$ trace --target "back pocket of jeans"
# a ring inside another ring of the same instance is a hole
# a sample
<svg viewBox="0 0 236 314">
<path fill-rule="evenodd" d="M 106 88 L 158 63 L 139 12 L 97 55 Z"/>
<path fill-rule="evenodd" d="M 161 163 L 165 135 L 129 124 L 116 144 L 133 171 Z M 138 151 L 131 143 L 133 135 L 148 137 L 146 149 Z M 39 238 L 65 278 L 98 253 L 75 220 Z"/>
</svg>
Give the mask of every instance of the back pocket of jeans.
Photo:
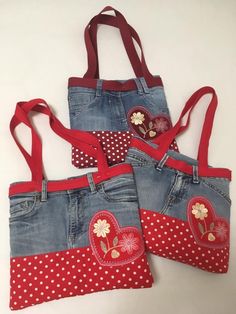
<svg viewBox="0 0 236 314">
<path fill-rule="evenodd" d="M 98 191 L 107 201 L 116 202 L 130 202 L 137 201 L 137 194 L 136 187 L 134 181 L 133 175 L 122 175 L 102 183 L 99 187 Z"/>
</svg>

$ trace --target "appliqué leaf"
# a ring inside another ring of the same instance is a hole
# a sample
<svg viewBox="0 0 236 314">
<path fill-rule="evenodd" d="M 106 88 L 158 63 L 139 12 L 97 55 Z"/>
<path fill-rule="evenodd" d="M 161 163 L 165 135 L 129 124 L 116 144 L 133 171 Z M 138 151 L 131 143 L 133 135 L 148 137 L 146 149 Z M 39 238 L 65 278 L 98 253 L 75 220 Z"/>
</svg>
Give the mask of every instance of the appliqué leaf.
<svg viewBox="0 0 236 314">
<path fill-rule="evenodd" d="M 102 241 L 100 241 L 100 245 L 103 252 L 106 253 L 107 252 L 107 248 L 105 243 Z"/>
<path fill-rule="evenodd" d="M 213 230 L 215 225 L 214 226 L 214 222 L 213 221 L 210 225 L 210 230 L 212 231 Z"/>
<path fill-rule="evenodd" d="M 111 257 L 113 258 L 117 258 L 121 255 L 120 254 L 117 250 L 113 249 L 111 253 Z"/>
<path fill-rule="evenodd" d="M 118 237 L 116 236 L 113 240 L 113 246 L 116 246 L 118 243 Z"/>
<path fill-rule="evenodd" d="M 151 120 L 149 123 L 149 128 L 152 128 L 153 126 L 153 122 Z"/>
<path fill-rule="evenodd" d="M 146 133 L 144 129 L 144 127 L 143 129 L 140 125 L 139 128 L 139 129 L 142 134 L 145 134 Z"/>
<path fill-rule="evenodd" d="M 204 232 L 204 227 L 203 226 L 199 221 L 198 226 L 198 227 L 202 235 Z"/>
</svg>

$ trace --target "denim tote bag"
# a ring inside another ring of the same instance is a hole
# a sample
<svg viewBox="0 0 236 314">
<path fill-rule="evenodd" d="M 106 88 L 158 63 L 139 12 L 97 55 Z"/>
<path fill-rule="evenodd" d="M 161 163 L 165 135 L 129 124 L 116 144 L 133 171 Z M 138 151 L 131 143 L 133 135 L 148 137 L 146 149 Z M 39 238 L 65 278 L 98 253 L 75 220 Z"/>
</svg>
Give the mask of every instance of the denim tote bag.
<svg viewBox="0 0 236 314">
<path fill-rule="evenodd" d="M 138 194 L 142 227 L 147 250 L 154 254 L 188 264 L 210 272 L 219 273 L 227 273 L 229 258 L 230 216 L 230 209 L 231 203 L 229 195 L 229 185 L 231 178 L 231 171 L 224 168 L 216 168 L 208 165 L 208 148 L 217 102 L 217 95 L 212 87 L 203 87 L 194 93 L 187 102 L 179 119 L 175 126 L 159 138 L 155 146 L 149 144 L 139 139 L 133 139 L 126 160 L 132 164 L 134 171 Z M 199 146 L 197 159 L 193 159 L 182 154 L 168 150 L 169 145 L 173 139 L 187 129 L 190 121 L 190 114 L 201 98 L 207 94 L 211 94 L 212 98 L 206 113 Z M 187 116 L 187 123 L 182 126 L 182 119 Z"/>
<path fill-rule="evenodd" d="M 26 102 L 18 103 L 10 125 L 11 132 L 17 144 L 24 156 L 32 173 L 32 180 L 27 182 L 17 182 L 10 185 L 9 193 L 10 203 L 10 244 L 11 248 L 10 269 L 10 309 L 16 310 L 40 303 L 57 299 L 100 291 L 123 288 L 147 288 L 152 286 L 153 280 L 148 264 L 145 252 L 138 207 L 136 188 L 131 165 L 123 163 L 109 168 L 104 154 L 97 139 L 93 136 L 84 132 L 75 131 L 65 128 L 53 114 L 46 102 L 40 98 Z M 47 181 L 43 175 L 42 148 L 41 140 L 35 130 L 28 115 L 32 110 L 49 116 L 50 126 L 58 135 L 76 147 L 82 148 L 85 152 L 98 160 L 98 171 L 80 176 L 61 180 Z M 22 146 L 17 139 L 14 129 L 21 123 L 30 129 L 32 136 L 32 150 L 30 155 Z"/>
<path fill-rule="evenodd" d="M 95 135 L 101 143 L 103 150 L 107 156 L 109 164 L 115 164 L 124 161 L 131 138 L 134 134 L 147 141 L 151 141 L 167 130 L 171 127 L 171 122 L 163 87 L 163 84 L 160 76 L 153 76 L 149 71 L 147 67 L 140 39 L 137 33 L 127 22 L 123 15 L 118 11 L 110 7 L 106 7 L 99 14 L 92 18 L 85 29 L 85 41 L 88 59 L 88 69 L 83 78 L 73 77 L 69 78 L 68 89 L 68 95 L 70 119 L 70 124 L 72 129 L 85 130 Z M 135 74 L 136 78 L 125 80 L 106 80 L 100 78 L 99 71 L 97 41 L 98 24 L 102 24 L 118 28 L 125 48 Z M 72 147 L 72 163 L 77 167 L 89 167 L 96 166 L 97 161 L 93 157 L 89 156 L 79 148 Z M 141 56 L 140 59 L 134 45 L 133 38 L 141 50 Z M 115 12 L 115 16 L 103 13 L 111 10 Z M 171 148 L 177 150 L 176 143 L 173 142 Z"/>
</svg>

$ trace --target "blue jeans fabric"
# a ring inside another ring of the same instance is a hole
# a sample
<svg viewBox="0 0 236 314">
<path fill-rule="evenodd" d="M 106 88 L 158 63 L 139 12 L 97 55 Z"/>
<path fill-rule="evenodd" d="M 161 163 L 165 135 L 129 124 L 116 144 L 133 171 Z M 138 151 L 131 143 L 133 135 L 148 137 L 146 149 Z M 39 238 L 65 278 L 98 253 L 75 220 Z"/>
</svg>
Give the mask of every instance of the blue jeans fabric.
<svg viewBox="0 0 236 314">
<path fill-rule="evenodd" d="M 199 177 L 199 183 L 193 183 L 193 178 L 192 176 L 172 168 L 164 166 L 160 171 L 155 168 L 158 162 L 158 161 L 152 158 L 144 152 L 136 148 L 131 147 L 128 151 L 126 162 L 129 162 L 133 167 L 137 188 L 139 203 L 139 207 L 150 210 L 186 221 L 187 220 L 186 211 L 187 205 L 190 199 L 195 196 L 201 196 L 211 201 L 215 209 L 216 214 L 224 218 L 229 222 L 230 216 L 230 209 L 231 203 L 229 195 L 229 180 L 225 178 L 209 177 Z M 198 161 L 176 152 L 169 150 L 168 155 L 178 160 L 184 161 L 191 165 L 197 165 Z"/>
<path fill-rule="evenodd" d="M 10 233 L 11 257 L 24 256 L 56 251 L 65 250 L 70 248 L 85 247 L 89 245 L 88 227 L 91 219 L 97 211 L 108 210 L 116 217 L 121 227 L 131 226 L 136 227 L 141 230 L 138 207 L 136 187 L 134 181 L 133 174 L 125 174 L 117 176 L 96 185 L 93 182 L 91 174 L 87 174 L 91 186 L 83 188 L 63 191 L 48 192 L 46 201 L 41 201 L 39 192 L 19 194 L 10 197 Z"/>
<path fill-rule="evenodd" d="M 127 119 L 127 113 L 136 106 L 143 106 L 150 114 L 154 116 L 162 114 L 169 116 L 169 113 L 163 87 L 160 86 L 148 88 L 143 77 L 139 79 L 134 79 L 137 85 L 137 89 L 129 91 L 114 91 L 102 90 L 102 84 L 103 80 L 98 80 L 97 89 L 81 87 L 69 87 L 68 97 L 71 129 L 78 129 L 90 131 L 95 131 L 99 130 L 104 131 L 129 131 L 129 125 Z"/>
</svg>

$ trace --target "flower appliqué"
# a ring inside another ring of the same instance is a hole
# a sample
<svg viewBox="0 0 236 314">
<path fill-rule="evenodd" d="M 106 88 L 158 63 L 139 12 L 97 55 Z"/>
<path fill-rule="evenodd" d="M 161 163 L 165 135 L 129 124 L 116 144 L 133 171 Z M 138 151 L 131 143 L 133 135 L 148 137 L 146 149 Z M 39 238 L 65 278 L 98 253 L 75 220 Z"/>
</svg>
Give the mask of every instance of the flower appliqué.
<svg viewBox="0 0 236 314">
<path fill-rule="evenodd" d="M 203 219 L 207 217 L 208 210 L 205 206 L 204 204 L 201 204 L 197 202 L 193 205 L 192 206 L 192 213 L 195 217 L 196 219 L 205 220 Z"/>
<path fill-rule="evenodd" d="M 128 119 L 131 129 L 138 135 L 144 139 L 149 140 L 151 140 L 155 138 L 161 134 L 167 131 L 171 126 L 171 122 L 168 116 L 163 114 L 158 115 L 153 117 L 152 116 L 144 107 L 140 106 L 136 106 L 129 111 L 128 115 Z"/>
<path fill-rule="evenodd" d="M 228 229 L 227 225 L 223 222 L 218 222 L 215 227 L 215 232 L 217 237 L 221 239 L 223 242 L 227 237 Z"/>
<path fill-rule="evenodd" d="M 103 265 L 121 265 L 129 262 L 135 259 L 141 255 L 144 251 L 144 245 L 141 233 L 136 227 L 125 227 L 121 228 L 118 222 L 113 214 L 108 211 L 104 210 L 94 215 L 90 222 L 89 231 L 90 241 L 92 249 L 99 262 Z"/>
<path fill-rule="evenodd" d="M 211 203 L 205 198 L 199 196 L 194 198 L 190 200 L 188 207 L 188 219 L 193 233 L 197 242 L 202 245 L 205 246 L 223 247 L 228 244 L 229 238 L 229 225 L 226 219 L 222 217 L 216 216 L 215 210 Z"/>
<path fill-rule="evenodd" d="M 136 125 L 143 124 L 144 120 L 145 122 L 144 114 L 143 114 L 140 112 L 134 112 L 131 117 L 131 123 Z"/>
<path fill-rule="evenodd" d="M 104 219 L 105 220 L 98 219 L 98 221 L 94 224 L 94 228 L 93 232 L 98 236 L 96 237 L 101 237 L 105 238 L 106 236 L 110 231 L 110 224 Z"/>
<path fill-rule="evenodd" d="M 132 251 L 138 250 L 138 243 L 139 239 L 135 237 L 133 233 L 128 233 L 130 234 L 123 234 L 122 236 L 122 240 L 120 240 L 121 250 L 123 252 L 128 252 L 126 253 L 131 254 L 134 252 Z"/>
</svg>

